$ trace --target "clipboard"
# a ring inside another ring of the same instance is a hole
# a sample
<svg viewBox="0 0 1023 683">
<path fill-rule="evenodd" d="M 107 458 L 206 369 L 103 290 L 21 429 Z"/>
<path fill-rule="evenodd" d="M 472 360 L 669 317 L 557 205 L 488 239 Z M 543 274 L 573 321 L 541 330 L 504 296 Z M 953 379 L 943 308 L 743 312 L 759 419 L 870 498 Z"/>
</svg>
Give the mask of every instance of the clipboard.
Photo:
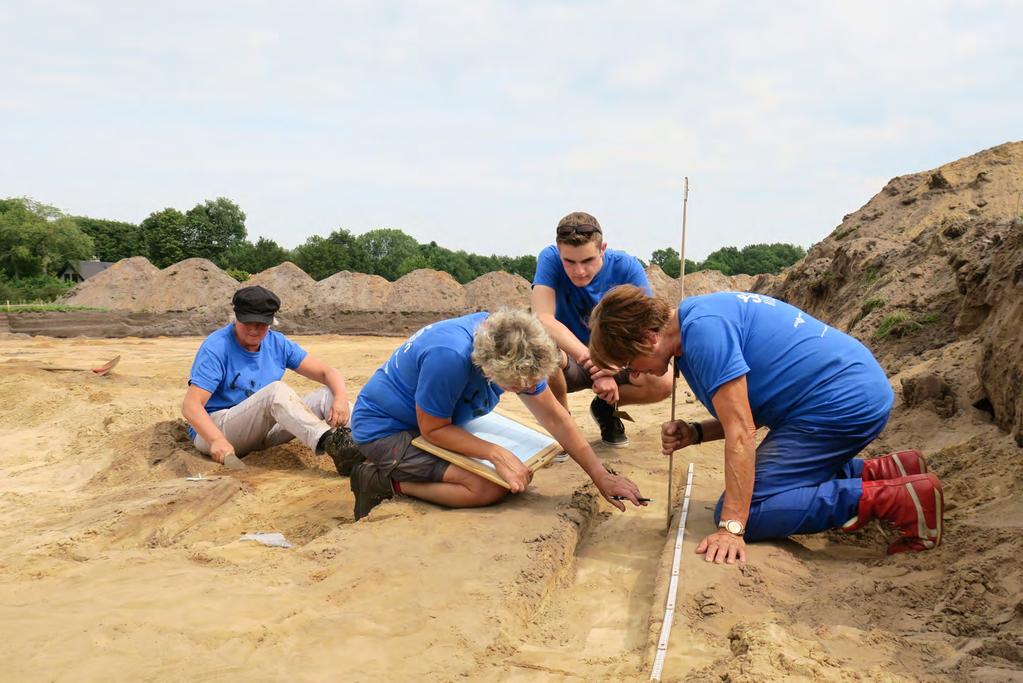
<svg viewBox="0 0 1023 683">
<path fill-rule="evenodd" d="M 545 466 L 563 450 L 559 443 L 547 434 L 526 423 L 495 411 L 465 423 L 461 428 L 479 438 L 504 447 L 515 455 L 532 473 Z M 505 488 L 511 487 L 497 472 L 494 466 L 488 461 L 467 456 L 445 449 L 418 436 L 411 443 L 418 448 L 441 458 L 454 465 L 478 475 Z"/>
</svg>

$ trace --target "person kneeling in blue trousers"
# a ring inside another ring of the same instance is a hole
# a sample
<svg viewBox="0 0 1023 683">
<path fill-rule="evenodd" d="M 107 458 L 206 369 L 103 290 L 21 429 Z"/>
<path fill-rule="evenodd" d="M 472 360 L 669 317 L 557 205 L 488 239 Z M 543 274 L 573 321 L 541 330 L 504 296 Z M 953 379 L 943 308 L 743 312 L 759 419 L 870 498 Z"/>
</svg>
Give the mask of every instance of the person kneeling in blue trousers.
<svg viewBox="0 0 1023 683">
<path fill-rule="evenodd" d="M 888 548 L 888 554 L 936 548 L 942 536 L 943 497 L 941 482 L 927 467 L 924 457 L 913 449 L 866 460 L 854 457 L 883 431 L 895 398 L 885 374 L 869 350 L 858 341 L 782 301 L 754 293 L 726 292 L 686 298 L 674 312 L 667 303 L 627 284 L 610 291 L 591 313 L 590 356 L 599 367 L 625 369 L 636 374 L 665 375 L 672 359 L 698 399 L 715 418 L 699 422 L 669 421 L 662 426 L 662 449 L 665 454 L 706 440 L 725 439 L 725 489 L 714 514 L 720 529 L 701 541 L 697 549 L 710 562 L 746 561 L 745 542 L 819 532 L 834 528 L 854 531 L 875 518 L 890 522 L 901 534 Z M 754 444 L 757 427 L 770 428 L 759 448 Z"/>
</svg>

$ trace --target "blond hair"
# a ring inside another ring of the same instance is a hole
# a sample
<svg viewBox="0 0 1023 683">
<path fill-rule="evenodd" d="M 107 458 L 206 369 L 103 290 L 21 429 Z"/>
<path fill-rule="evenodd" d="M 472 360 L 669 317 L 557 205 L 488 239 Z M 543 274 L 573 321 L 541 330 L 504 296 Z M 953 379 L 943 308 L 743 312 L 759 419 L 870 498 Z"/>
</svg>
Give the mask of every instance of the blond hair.
<svg viewBox="0 0 1023 683">
<path fill-rule="evenodd" d="M 619 367 L 626 365 L 638 356 L 651 354 L 654 345 L 648 333 L 659 333 L 670 318 L 671 308 L 667 302 L 657 297 L 648 296 L 643 289 L 632 285 L 620 285 L 610 290 L 591 312 L 589 323 L 591 332 L 589 347 L 591 360 L 600 368 Z"/>
<path fill-rule="evenodd" d="M 526 311 L 505 309 L 489 315 L 475 332 L 471 361 L 481 368 L 486 377 L 501 386 L 529 387 L 550 376 L 558 365 L 559 355 L 557 347 L 538 319 Z"/>
</svg>

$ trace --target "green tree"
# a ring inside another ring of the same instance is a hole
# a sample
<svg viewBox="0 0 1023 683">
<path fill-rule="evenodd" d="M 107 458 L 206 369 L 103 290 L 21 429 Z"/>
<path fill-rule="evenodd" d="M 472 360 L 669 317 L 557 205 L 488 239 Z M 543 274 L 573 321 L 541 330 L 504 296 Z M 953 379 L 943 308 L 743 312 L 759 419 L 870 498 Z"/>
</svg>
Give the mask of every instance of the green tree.
<svg viewBox="0 0 1023 683">
<path fill-rule="evenodd" d="M 187 229 L 185 215 L 173 208 L 167 208 L 161 211 L 152 213 L 142 221 L 139 227 L 142 241 L 145 246 L 146 257 L 157 267 L 164 268 L 186 258 Z"/>
<path fill-rule="evenodd" d="M 770 273 L 775 274 L 805 257 L 805 249 L 796 245 L 781 243 L 773 243 L 771 244 L 755 244 L 744 247 L 741 252 L 743 261 L 740 272 L 750 274 Z"/>
<path fill-rule="evenodd" d="M 94 246 L 93 240 L 78 227 L 73 220 L 54 207 L 26 198 L 13 198 L 0 201 L 0 266 L 4 275 L 15 278 L 53 274 L 68 261 L 85 260 L 93 258 Z"/>
<path fill-rule="evenodd" d="M 652 254 L 650 262 L 658 266 L 669 276 L 673 278 L 679 278 L 679 269 L 680 259 L 679 252 L 671 247 L 667 248 L 655 250 Z M 701 269 L 700 265 L 690 259 L 686 259 L 686 273 L 693 272 Z"/>
<path fill-rule="evenodd" d="M 9 301 L 15 303 L 27 303 L 39 301 L 47 302 L 56 300 L 74 286 L 74 282 L 64 280 L 52 275 L 38 275 L 34 276 L 8 279 L 0 275 L 0 301 Z"/>
<path fill-rule="evenodd" d="M 146 254 L 146 249 L 139 226 L 131 223 L 80 216 L 76 216 L 71 219 L 88 235 L 92 238 L 95 244 L 95 258 L 102 261 L 115 262 L 124 258 Z"/>
<path fill-rule="evenodd" d="M 428 244 L 420 245 L 421 254 L 423 258 L 419 267 L 424 267 L 446 272 L 450 274 L 459 282 L 464 284 L 472 280 L 476 275 L 469 262 L 468 255 L 465 251 L 454 251 L 437 245 L 436 241 L 432 241 Z M 406 262 L 403 268 L 414 264 Z"/>
<path fill-rule="evenodd" d="M 280 264 L 292 258 L 289 251 L 281 247 L 273 240 L 261 237 L 254 244 L 246 239 L 230 247 L 225 253 L 224 258 L 227 267 L 250 273 L 257 273 Z"/>
<path fill-rule="evenodd" d="M 185 214 L 185 243 L 182 249 L 186 257 L 199 257 L 208 259 L 222 266 L 226 265 L 225 259 L 229 250 L 244 241 L 247 235 L 245 225 L 246 216 L 239 206 L 226 197 L 219 197 L 196 205 Z"/>
<path fill-rule="evenodd" d="M 724 247 L 710 253 L 707 258 L 701 265 L 701 269 L 706 270 L 717 270 L 726 275 L 733 275 L 743 271 L 741 270 L 743 259 L 739 249 L 735 247 Z"/>
<path fill-rule="evenodd" d="M 652 254 L 650 260 L 652 264 L 659 266 L 669 277 L 678 278 L 680 273 L 680 257 L 678 252 L 670 247 L 656 250 Z"/>
<path fill-rule="evenodd" d="M 504 269 L 511 273 L 517 274 L 532 283 L 537 265 L 537 257 L 534 255 L 525 255 L 517 257 L 508 257 Z"/>
<path fill-rule="evenodd" d="M 397 229 L 375 229 L 367 232 L 356 238 L 356 243 L 361 246 L 367 256 L 371 272 L 392 281 L 415 269 L 411 266 L 422 267 L 421 263 L 425 263 L 425 259 L 416 259 L 421 256 L 419 243 L 412 237 Z"/>
<path fill-rule="evenodd" d="M 308 238 L 306 242 L 293 250 L 292 255 L 293 262 L 316 280 L 321 280 L 343 270 L 368 273 L 373 272 L 369 257 L 359 240 L 346 229 L 337 229 L 326 238 L 315 236 Z"/>
</svg>

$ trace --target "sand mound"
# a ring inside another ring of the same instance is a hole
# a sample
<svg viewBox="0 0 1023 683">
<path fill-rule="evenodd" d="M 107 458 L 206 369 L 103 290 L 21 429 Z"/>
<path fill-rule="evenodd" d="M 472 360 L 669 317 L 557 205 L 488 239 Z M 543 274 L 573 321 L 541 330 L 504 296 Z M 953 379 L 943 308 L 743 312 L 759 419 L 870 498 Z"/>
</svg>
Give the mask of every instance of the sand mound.
<svg viewBox="0 0 1023 683">
<path fill-rule="evenodd" d="M 342 271 L 316 283 L 316 297 L 318 304 L 335 307 L 341 310 L 383 310 L 388 296 L 392 288 L 392 283 L 380 276 L 346 271 Z"/>
<path fill-rule="evenodd" d="M 522 309 L 529 308 L 530 283 L 519 275 L 500 271 L 483 274 L 464 286 L 466 303 L 472 310 L 497 310 L 503 307 Z"/>
<path fill-rule="evenodd" d="M 733 278 L 715 270 L 705 270 L 686 274 L 685 280 L 685 295 L 689 297 L 723 291 L 730 291 L 734 289 L 734 282 Z"/>
<path fill-rule="evenodd" d="M 739 275 L 729 276 L 730 284 L 729 290 L 732 291 L 743 291 L 741 292 L 751 291 L 755 284 L 758 280 L 759 276 L 743 274 L 737 274 Z"/>
<path fill-rule="evenodd" d="M 767 290 L 852 333 L 869 345 L 890 373 L 914 366 L 924 354 L 955 341 L 975 340 L 983 352 L 968 360 L 969 370 L 949 383 L 957 404 L 989 405 L 994 419 L 1023 445 L 1023 343 L 1020 336 L 1023 305 L 1019 284 L 1023 276 L 1023 226 L 1016 215 L 1019 188 L 1023 186 L 1023 141 L 995 147 L 928 171 L 894 178 L 862 208 L 848 215 L 827 238 L 810 249 L 805 259 L 790 269 L 785 280 Z M 953 368 L 942 368 L 939 374 L 947 380 Z"/>
<path fill-rule="evenodd" d="M 139 303 L 138 309 L 156 311 L 185 310 L 202 308 L 230 310 L 230 302 L 234 292 L 242 285 L 207 259 L 193 258 L 185 260 L 163 269 L 153 281 L 146 294 Z"/>
<path fill-rule="evenodd" d="M 677 279 L 669 276 L 656 264 L 650 264 L 646 269 L 646 274 L 654 294 L 673 304 L 677 304 L 679 297 L 679 283 Z"/>
<path fill-rule="evenodd" d="M 240 286 L 261 286 L 272 291 L 282 300 L 282 311 L 300 311 L 315 303 L 317 296 L 316 282 L 300 268 L 289 260 L 283 263 L 253 275 Z"/>
<path fill-rule="evenodd" d="M 686 274 L 684 287 L 686 297 L 707 294 L 722 291 L 751 291 L 757 281 L 757 276 L 744 275 L 728 276 L 716 270 L 706 270 Z M 674 305 L 679 301 L 680 285 L 678 280 L 669 276 L 656 264 L 650 264 L 646 270 L 646 274 L 655 295 L 665 299 Z"/>
<path fill-rule="evenodd" d="M 386 311 L 435 311 L 440 312 L 466 310 L 466 299 L 465 290 L 450 274 L 429 269 L 418 269 L 407 274 L 395 282 L 385 302 Z"/>
<path fill-rule="evenodd" d="M 160 271 L 144 257 L 139 256 L 121 260 L 89 279 L 77 285 L 63 296 L 60 301 L 66 305 L 83 306 L 116 310 L 140 310 L 140 302 L 146 295 Z"/>
</svg>

